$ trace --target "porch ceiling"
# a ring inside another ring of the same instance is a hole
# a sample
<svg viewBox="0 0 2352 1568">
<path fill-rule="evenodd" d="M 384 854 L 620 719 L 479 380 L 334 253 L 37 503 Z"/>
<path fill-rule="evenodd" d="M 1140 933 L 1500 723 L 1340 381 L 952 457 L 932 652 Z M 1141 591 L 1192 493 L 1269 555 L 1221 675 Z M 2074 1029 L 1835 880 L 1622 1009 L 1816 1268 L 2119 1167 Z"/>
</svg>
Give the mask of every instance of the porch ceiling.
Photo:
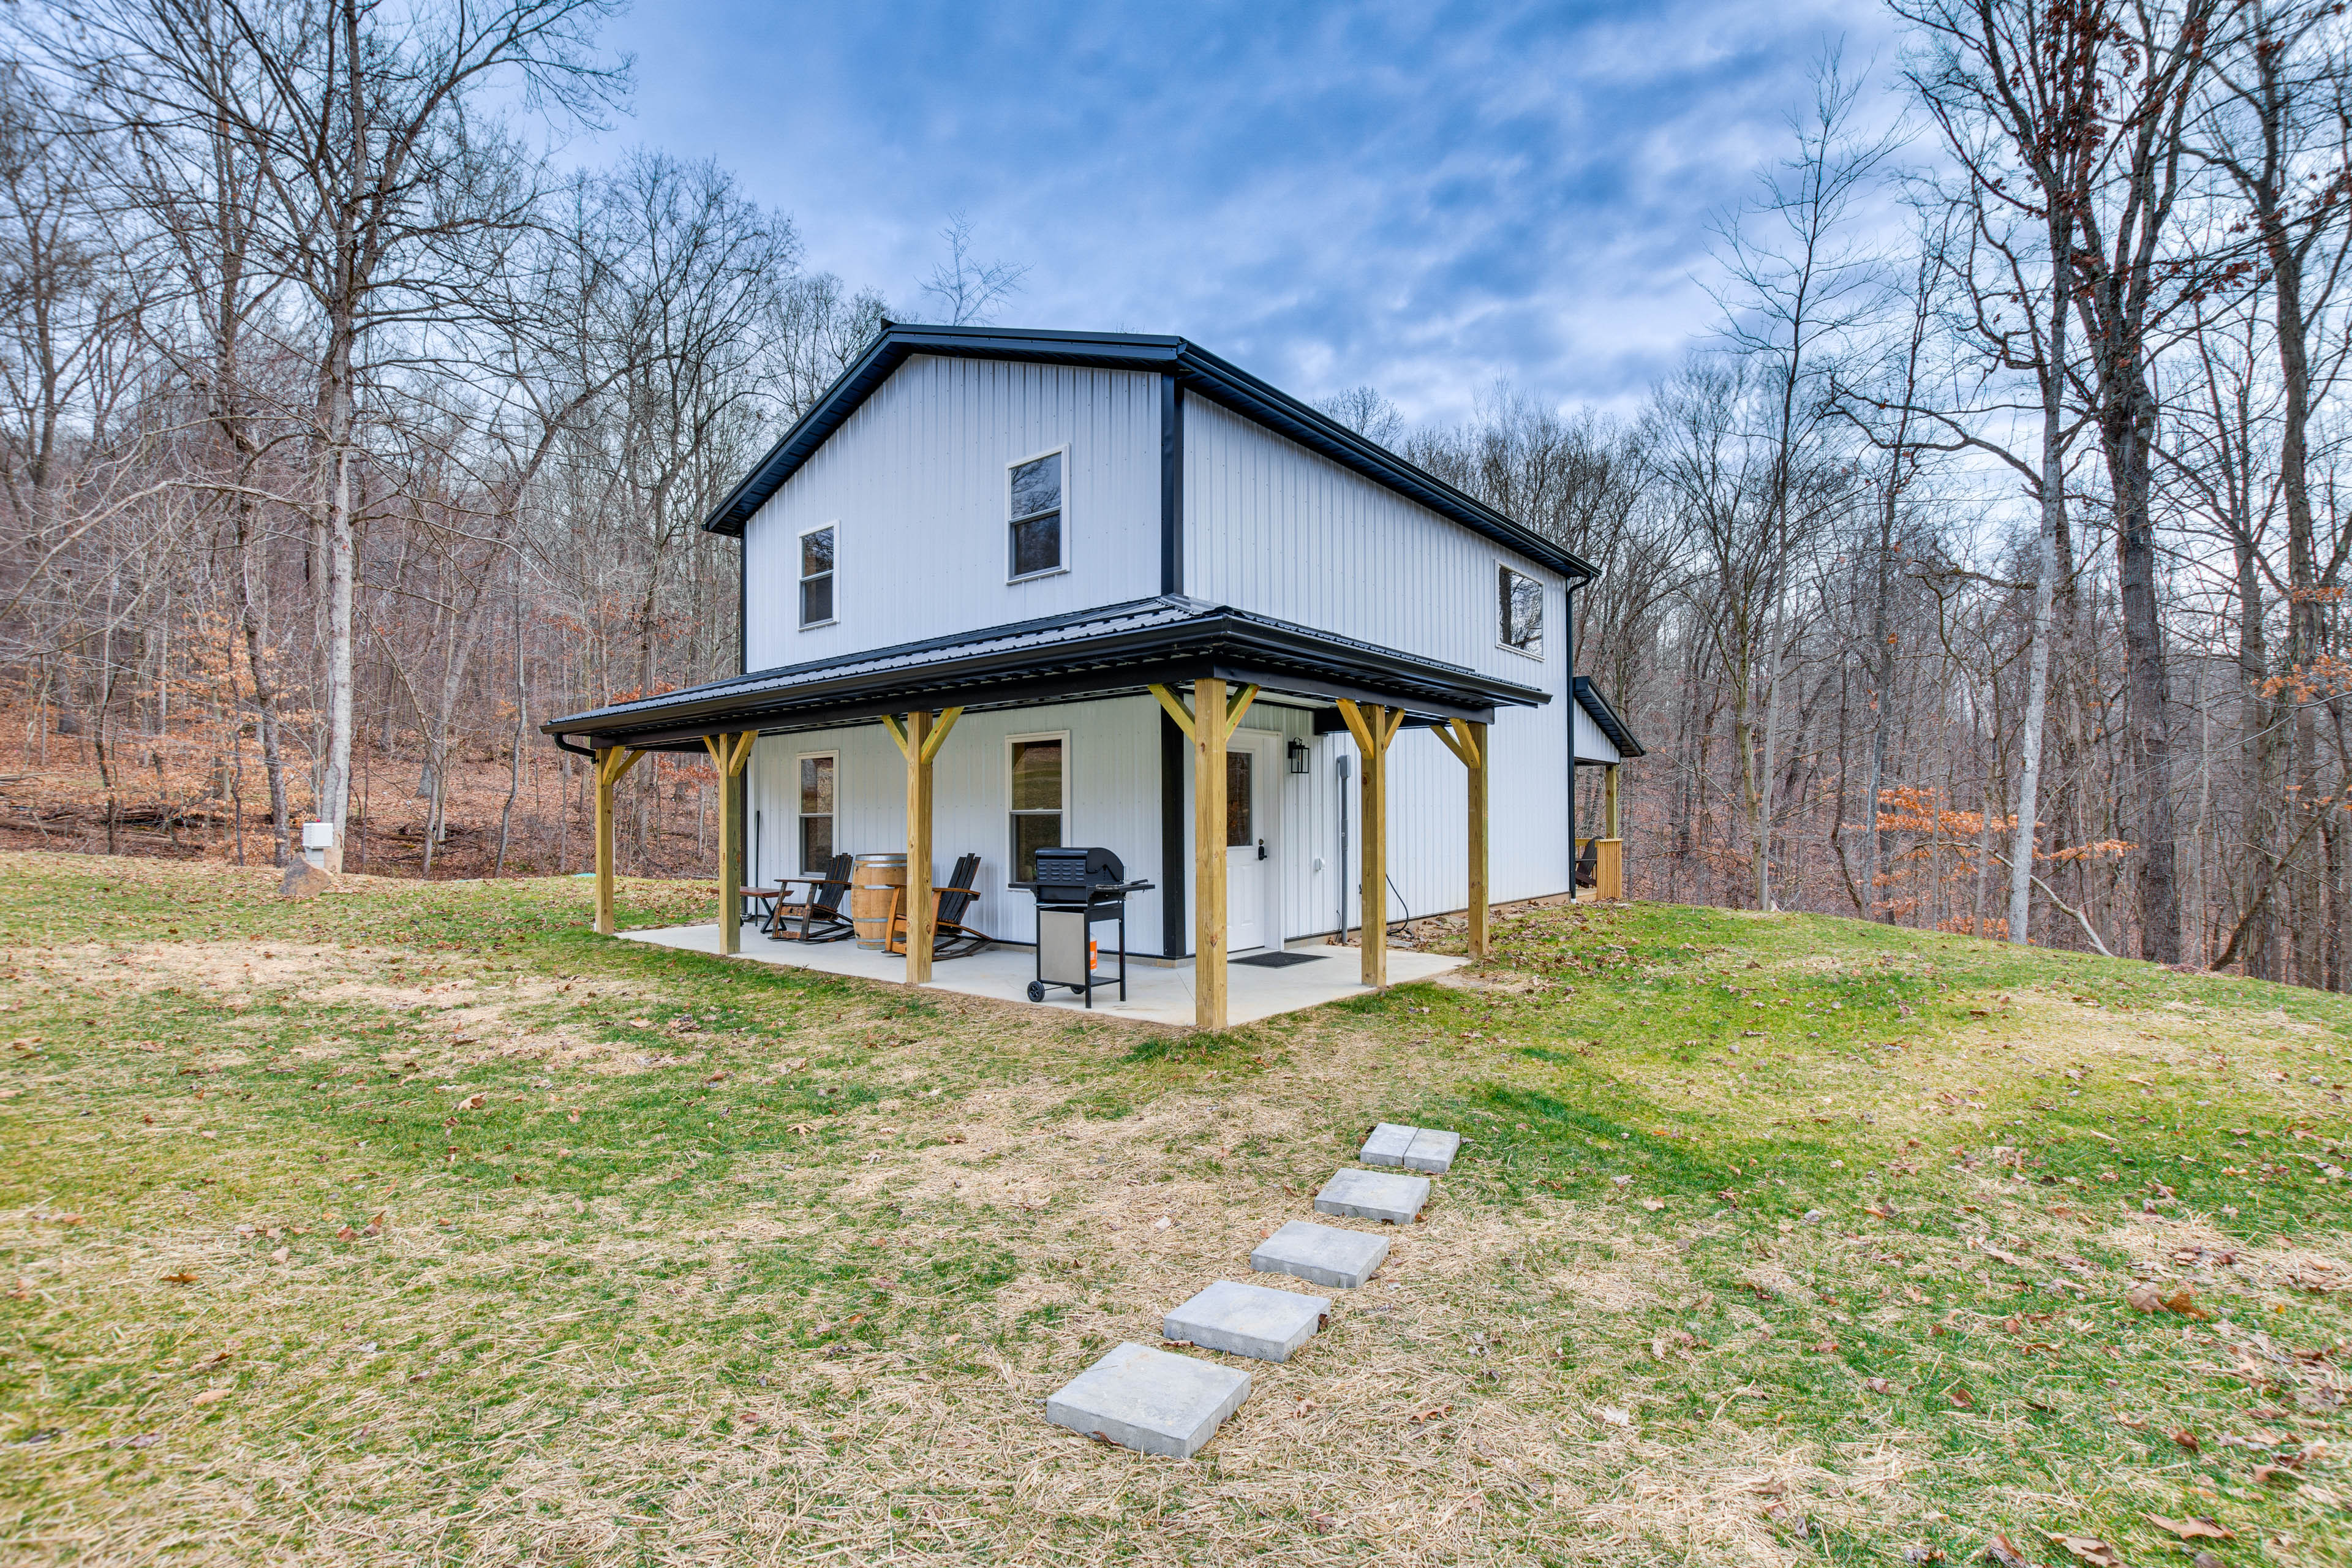
<svg viewBox="0 0 2352 1568">
<path fill-rule="evenodd" d="M 1177 595 L 1166 595 L 750 674 L 547 721 L 546 734 L 644 750 L 698 750 L 703 735 L 751 730 L 772 731 L 817 728 L 919 709 L 958 707 L 975 711 L 1085 697 L 1142 693 L 1150 684 L 1177 685 L 1209 677 L 1257 685 L 1269 693 L 1395 705 L 1414 715 L 1488 722 L 1497 707 L 1545 704 L 1550 694 L 1448 663 L 1420 658 L 1314 628 Z"/>
</svg>

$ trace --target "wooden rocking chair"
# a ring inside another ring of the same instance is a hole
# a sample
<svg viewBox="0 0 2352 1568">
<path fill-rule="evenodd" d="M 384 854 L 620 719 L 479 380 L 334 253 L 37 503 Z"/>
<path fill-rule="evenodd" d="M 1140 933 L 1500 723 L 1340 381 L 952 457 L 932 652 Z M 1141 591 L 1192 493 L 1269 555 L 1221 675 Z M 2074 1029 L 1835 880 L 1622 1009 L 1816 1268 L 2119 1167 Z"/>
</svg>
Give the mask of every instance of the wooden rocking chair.
<svg viewBox="0 0 2352 1568">
<path fill-rule="evenodd" d="M 974 885 L 982 857 L 968 853 L 958 860 L 948 885 L 934 889 L 935 908 L 934 960 L 967 956 L 990 944 L 992 939 L 962 922 L 961 919 L 979 897 Z M 903 890 L 894 897 L 890 921 L 887 952 L 903 954 L 907 952 L 908 922 Z"/>
<path fill-rule="evenodd" d="M 808 876 L 781 879 L 779 887 L 767 896 L 772 899 L 772 909 L 762 929 L 771 940 L 818 942 L 844 940 L 855 935 L 855 925 L 839 907 L 851 886 L 852 857 L 845 852 L 833 858 L 824 877 Z M 792 897 L 795 886 L 808 889 L 796 900 Z"/>
</svg>

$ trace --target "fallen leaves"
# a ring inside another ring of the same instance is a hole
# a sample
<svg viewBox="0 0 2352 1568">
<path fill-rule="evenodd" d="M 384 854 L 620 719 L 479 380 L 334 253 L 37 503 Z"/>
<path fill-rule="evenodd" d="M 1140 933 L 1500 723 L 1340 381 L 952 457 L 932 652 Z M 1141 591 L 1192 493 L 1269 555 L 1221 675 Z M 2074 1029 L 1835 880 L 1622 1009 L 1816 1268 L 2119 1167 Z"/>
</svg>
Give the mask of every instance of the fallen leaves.
<svg viewBox="0 0 2352 1568">
<path fill-rule="evenodd" d="M 2160 1310 L 2200 1321 L 2211 1321 L 2215 1316 L 2214 1312 L 2195 1303 L 2192 1290 L 2183 1285 L 2168 1295 L 2148 1281 L 2137 1281 L 2126 1289 L 2125 1302 L 2135 1310 L 2143 1313 L 2152 1313 Z"/>
<path fill-rule="evenodd" d="M 196 1277 L 192 1272 L 183 1269 L 162 1277 L 165 1282 L 186 1285 L 195 1283 Z"/>
<path fill-rule="evenodd" d="M 2145 1516 L 2158 1527 L 2170 1532 L 2183 1540 L 2204 1539 L 2226 1540 L 2234 1539 L 2233 1532 L 2209 1517 L 2177 1520 L 2151 1512 Z"/>
<path fill-rule="evenodd" d="M 1986 1544 L 1984 1556 L 2000 1568 L 2033 1568 L 2028 1559 L 2015 1546 L 2004 1533 L 1997 1532 Z"/>
<path fill-rule="evenodd" d="M 200 1393 L 194 1396 L 191 1402 L 193 1406 L 198 1407 L 207 1406 L 228 1398 L 234 1391 L 229 1388 L 212 1388 Z"/>
<path fill-rule="evenodd" d="M 2097 1538 L 2071 1535 L 2052 1531 L 2048 1538 L 2079 1560 L 2096 1568 L 2128 1568 L 2115 1547 Z"/>
</svg>

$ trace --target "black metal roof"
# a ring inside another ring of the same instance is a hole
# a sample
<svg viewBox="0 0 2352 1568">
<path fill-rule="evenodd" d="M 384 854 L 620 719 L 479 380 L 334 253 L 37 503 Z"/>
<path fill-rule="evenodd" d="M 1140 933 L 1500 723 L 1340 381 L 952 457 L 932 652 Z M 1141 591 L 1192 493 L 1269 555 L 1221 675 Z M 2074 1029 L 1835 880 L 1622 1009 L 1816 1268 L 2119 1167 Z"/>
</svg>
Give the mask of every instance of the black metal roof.
<svg viewBox="0 0 2352 1568">
<path fill-rule="evenodd" d="M 746 730 L 810 729 L 923 707 L 1007 708 L 1085 696 L 1110 695 L 1213 676 L 1289 694 L 1390 703 L 1429 716 L 1487 720 L 1496 707 L 1545 704 L 1550 695 L 1453 664 L 1423 658 L 1288 622 L 1177 595 L 1165 595 L 768 669 L 551 720 L 540 726 L 544 733 L 651 749 L 692 749 L 703 734 Z"/>
<path fill-rule="evenodd" d="M 750 519 L 902 363 L 918 354 L 1094 367 L 1170 374 L 1183 386 L 1572 579 L 1589 580 L 1597 574 L 1589 563 L 1507 516 L 1435 478 L 1307 405 L 1179 336 L 887 323 L 870 344 L 705 520 L 706 530 L 740 536 Z"/>
<path fill-rule="evenodd" d="M 1575 701 L 1588 714 L 1623 757 L 1638 757 L 1645 754 L 1643 748 L 1594 686 L 1589 676 L 1573 677 L 1572 691 Z"/>
</svg>

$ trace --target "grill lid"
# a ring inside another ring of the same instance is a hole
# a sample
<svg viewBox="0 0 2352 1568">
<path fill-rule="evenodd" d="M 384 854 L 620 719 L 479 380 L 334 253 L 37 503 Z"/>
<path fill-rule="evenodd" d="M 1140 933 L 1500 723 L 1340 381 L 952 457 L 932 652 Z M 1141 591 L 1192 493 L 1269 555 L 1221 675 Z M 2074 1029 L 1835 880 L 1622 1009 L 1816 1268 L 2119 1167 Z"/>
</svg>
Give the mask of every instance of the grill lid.
<svg viewBox="0 0 2352 1568">
<path fill-rule="evenodd" d="M 1039 848 L 1035 853 L 1035 881 L 1040 893 L 1066 889 L 1081 890 L 1091 886 L 1118 884 L 1127 880 L 1122 862 L 1113 851 L 1102 847 L 1058 847 Z"/>
</svg>

